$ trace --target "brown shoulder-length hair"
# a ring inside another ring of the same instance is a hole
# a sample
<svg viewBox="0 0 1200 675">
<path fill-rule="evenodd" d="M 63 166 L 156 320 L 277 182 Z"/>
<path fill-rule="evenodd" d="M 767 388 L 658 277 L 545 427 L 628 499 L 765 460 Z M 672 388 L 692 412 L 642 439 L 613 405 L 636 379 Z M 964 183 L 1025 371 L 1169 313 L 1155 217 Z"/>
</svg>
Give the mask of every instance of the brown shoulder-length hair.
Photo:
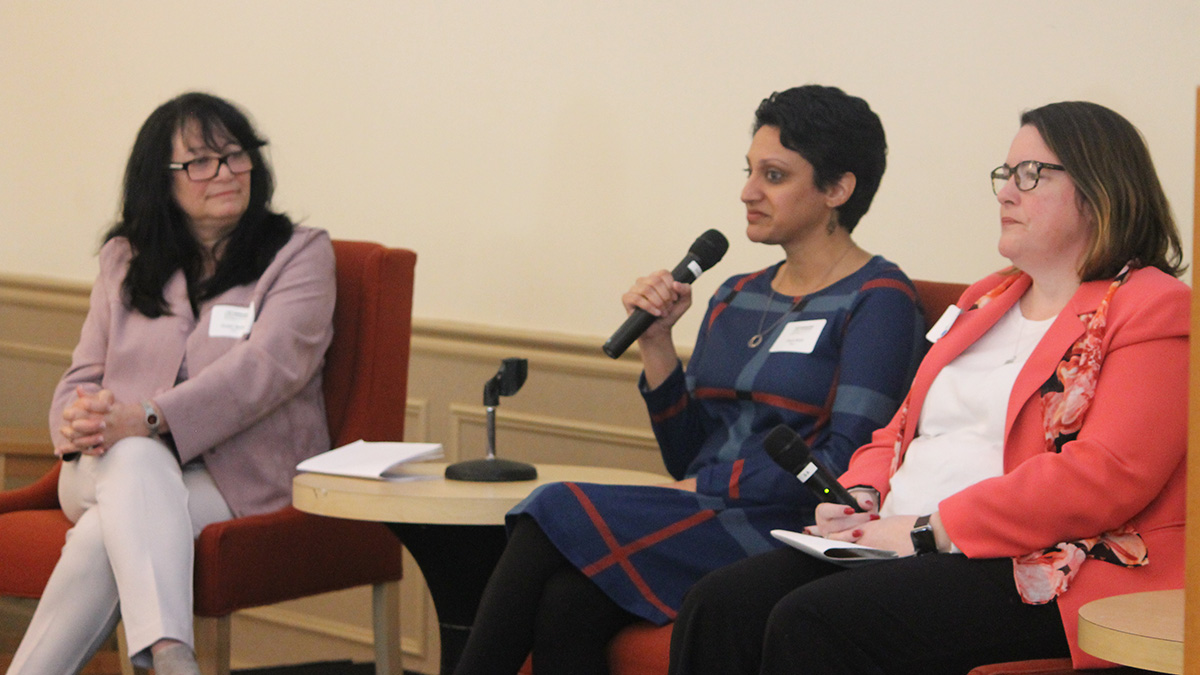
<svg viewBox="0 0 1200 675">
<path fill-rule="evenodd" d="M 1032 125 L 1052 152 L 1057 156 L 1076 187 L 1081 209 L 1089 210 L 1095 227 L 1090 245 L 1078 271 L 1083 282 L 1115 277 L 1126 263 L 1132 262 L 1134 267 L 1155 267 L 1177 278 L 1184 270 L 1182 248 L 1179 234 L 1145 142 L 1138 130 L 1121 115 L 1103 106 L 1091 102 L 1071 101 L 1050 104 L 1022 113 L 1021 125 Z"/>
</svg>

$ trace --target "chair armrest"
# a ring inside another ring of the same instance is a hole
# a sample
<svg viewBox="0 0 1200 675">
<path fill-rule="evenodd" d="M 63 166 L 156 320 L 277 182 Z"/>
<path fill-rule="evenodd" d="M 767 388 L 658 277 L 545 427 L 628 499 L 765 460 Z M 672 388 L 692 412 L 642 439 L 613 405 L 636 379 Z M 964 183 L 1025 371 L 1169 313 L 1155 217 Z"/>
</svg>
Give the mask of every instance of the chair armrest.
<svg viewBox="0 0 1200 675">
<path fill-rule="evenodd" d="M 62 462 L 58 462 L 53 469 L 31 484 L 24 487 L 0 493 L 0 513 L 6 513 L 16 511 L 56 509 L 60 508 L 57 489 L 58 479 Z"/>
<path fill-rule="evenodd" d="M 323 517 L 304 513 L 290 506 L 275 512 L 239 518 L 206 526 L 197 540 L 194 578 L 195 590 L 195 613 L 200 616 L 223 616 L 239 609 L 264 605 L 326 592 L 400 579 L 402 546 L 394 534 L 383 524 Z"/>
</svg>

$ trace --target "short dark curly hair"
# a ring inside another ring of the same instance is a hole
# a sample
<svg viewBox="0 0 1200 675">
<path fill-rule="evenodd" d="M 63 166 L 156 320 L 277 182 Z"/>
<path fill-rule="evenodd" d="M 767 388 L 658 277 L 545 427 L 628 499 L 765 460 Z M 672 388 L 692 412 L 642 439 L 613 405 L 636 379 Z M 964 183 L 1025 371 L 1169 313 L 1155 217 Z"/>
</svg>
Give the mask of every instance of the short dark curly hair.
<svg viewBox="0 0 1200 675">
<path fill-rule="evenodd" d="M 886 168 L 887 143 L 883 127 L 878 116 L 864 99 L 848 95 L 839 88 L 810 84 L 775 93 L 762 101 L 755 113 L 754 133 L 764 126 L 779 128 L 781 145 L 798 153 L 814 167 L 814 183 L 822 191 L 837 182 L 845 173 L 852 173 L 856 180 L 855 189 L 847 201 L 838 208 L 838 223 L 850 233 L 869 208 Z"/>
</svg>

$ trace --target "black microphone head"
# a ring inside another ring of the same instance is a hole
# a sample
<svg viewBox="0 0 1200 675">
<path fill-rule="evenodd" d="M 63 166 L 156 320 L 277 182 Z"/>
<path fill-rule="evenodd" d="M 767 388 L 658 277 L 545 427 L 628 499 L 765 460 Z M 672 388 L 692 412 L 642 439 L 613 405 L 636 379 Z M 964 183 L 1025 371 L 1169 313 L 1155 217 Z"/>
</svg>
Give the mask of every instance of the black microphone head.
<svg viewBox="0 0 1200 675">
<path fill-rule="evenodd" d="M 797 474 L 810 460 L 810 450 L 806 442 L 794 431 L 786 425 L 780 424 L 773 429 L 764 439 L 764 447 L 768 455 L 785 470 L 792 474 Z"/>
<path fill-rule="evenodd" d="M 709 229 L 697 238 L 689 250 L 689 254 L 694 256 L 702 271 L 706 271 L 722 259 L 729 246 L 729 242 L 723 234 L 715 229 Z"/>
</svg>

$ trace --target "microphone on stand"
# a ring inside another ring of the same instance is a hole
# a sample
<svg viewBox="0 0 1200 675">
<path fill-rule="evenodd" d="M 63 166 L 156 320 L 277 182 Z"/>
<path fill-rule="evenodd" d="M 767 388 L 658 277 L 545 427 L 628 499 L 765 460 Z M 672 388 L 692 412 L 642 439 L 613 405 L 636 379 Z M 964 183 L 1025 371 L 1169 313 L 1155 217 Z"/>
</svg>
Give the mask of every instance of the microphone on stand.
<svg viewBox="0 0 1200 675">
<path fill-rule="evenodd" d="M 819 501 L 837 503 L 851 507 L 860 512 L 864 512 L 856 500 L 816 458 L 812 457 L 808 444 L 794 431 L 784 424 L 779 424 L 764 438 L 764 446 L 768 455 L 787 472 L 794 475 L 812 491 Z"/>
<path fill-rule="evenodd" d="M 686 255 L 671 273 L 674 280 L 688 284 L 693 282 L 705 271 L 720 261 L 728 249 L 728 240 L 718 230 L 710 229 L 697 238 Z M 603 351 L 610 357 L 615 359 L 621 356 L 628 348 L 658 318 L 643 309 L 636 308 L 606 342 L 603 346 Z"/>
<path fill-rule="evenodd" d="M 525 358 L 507 358 L 502 361 L 500 369 L 484 386 L 483 400 L 487 416 L 487 442 L 486 455 L 483 459 L 462 461 L 447 466 L 444 472 L 445 478 L 449 480 L 480 482 L 506 482 L 536 480 L 537 472 L 535 465 L 496 457 L 496 408 L 499 404 L 501 396 L 512 396 L 522 387 L 527 377 L 528 364 Z"/>
</svg>

